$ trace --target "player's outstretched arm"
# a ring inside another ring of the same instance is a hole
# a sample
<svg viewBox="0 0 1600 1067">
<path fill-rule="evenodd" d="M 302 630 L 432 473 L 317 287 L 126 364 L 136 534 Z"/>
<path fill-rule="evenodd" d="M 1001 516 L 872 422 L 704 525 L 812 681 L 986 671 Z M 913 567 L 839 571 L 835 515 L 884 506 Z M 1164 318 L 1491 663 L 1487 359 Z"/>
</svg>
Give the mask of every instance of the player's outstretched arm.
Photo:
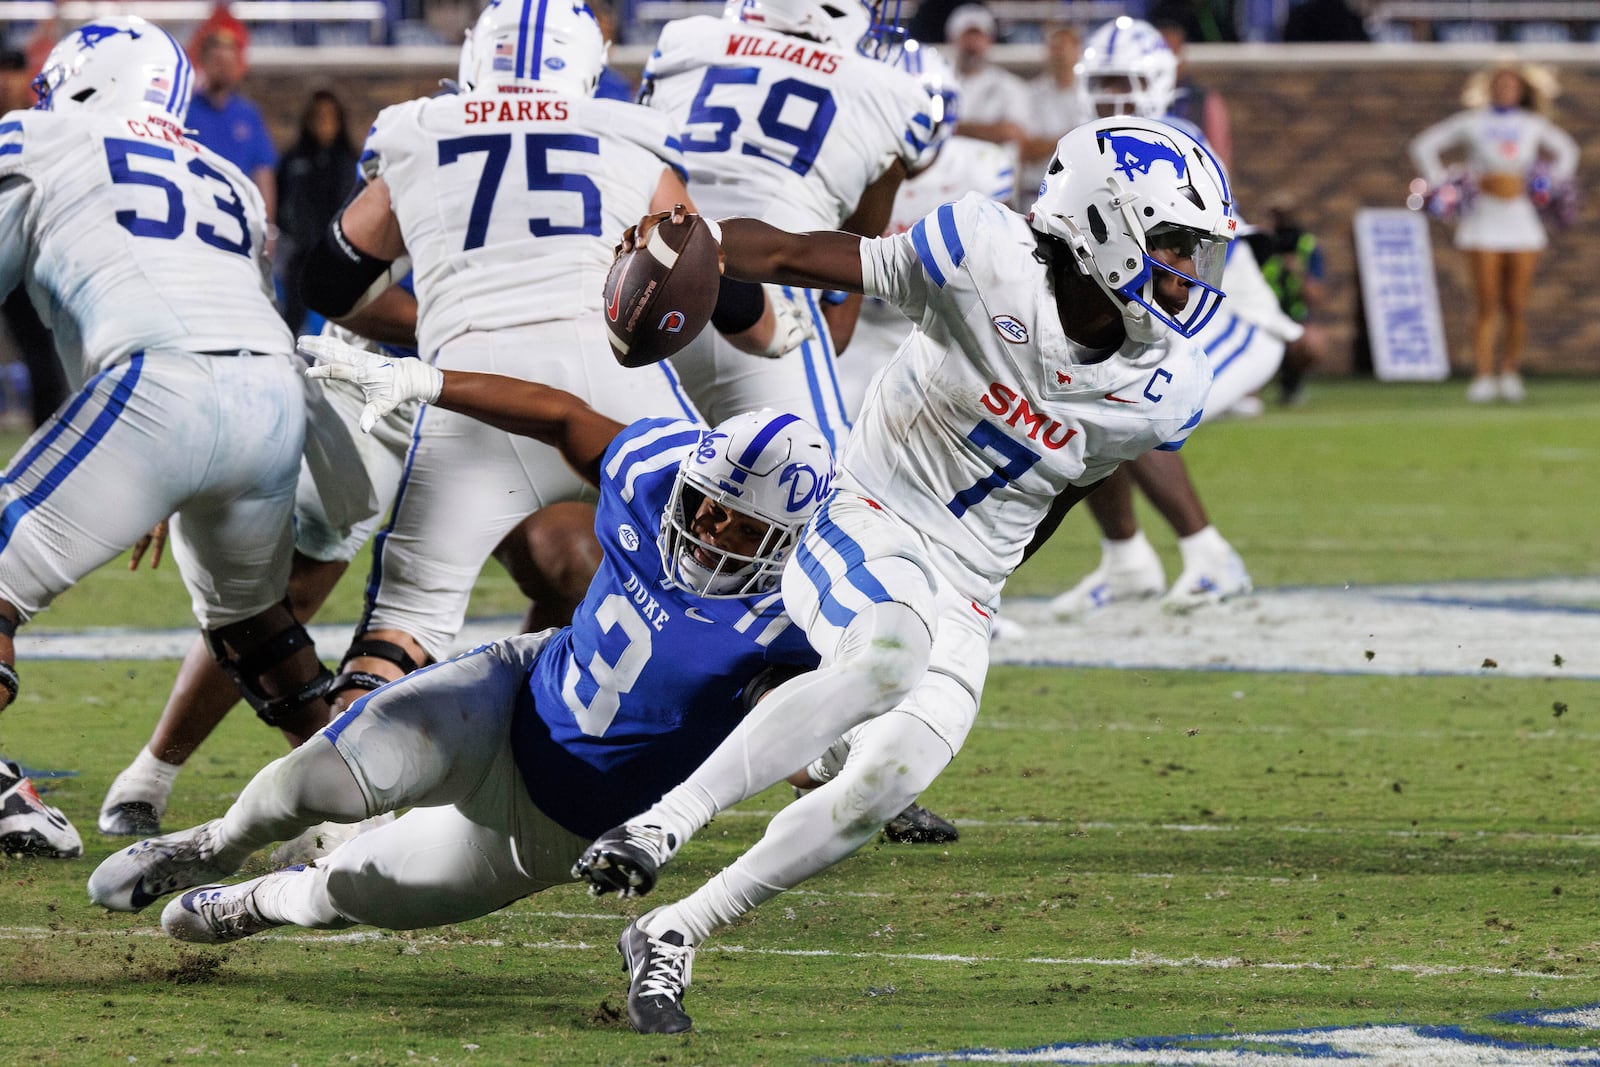
<svg viewBox="0 0 1600 1067">
<path fill-rule="evenodd" d="M 837 231 L 788 232 L 751 218 L 732 218 L 718 222 L 724 275 L 739 280 L 861 293 L 863 289 L 860 250 L 861 236 Z M 685 225 L 691 216 L 680 207 L 670 211 L 655 212 L 626 230 L 616 250 L 619 255 L 644 245 L 656 225 Z"/>
<path fill-rule="evenodd" d="M 308 377 L 349 381 L 362 388 L 367 403 L 359 423 L 364 433 L 402 402 L 418 400 L 474 418 L 508 432 L 533 438 L 559 449 L 570 466 L 589 481 L 598 484 L 600 458 L 624 426 L 596 412 L 574 394 L 537 383 L 491 374 L 441 370 L 418 359 L 396 359 L 371 353 L 326 336 L 300 337 L 297 350 L 318 362 L 306 371 Z"/>
</svg>

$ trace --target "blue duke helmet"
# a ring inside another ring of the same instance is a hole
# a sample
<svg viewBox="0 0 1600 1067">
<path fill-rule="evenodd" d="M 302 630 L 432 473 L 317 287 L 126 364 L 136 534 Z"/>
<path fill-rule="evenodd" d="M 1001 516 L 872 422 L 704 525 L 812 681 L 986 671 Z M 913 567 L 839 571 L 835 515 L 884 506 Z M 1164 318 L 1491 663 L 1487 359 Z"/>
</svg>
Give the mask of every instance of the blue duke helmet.
<svg viewBox="0 0 1600 1067">
<path fill-rule="evenodd" d="M 1085 42 L 1075 69 L 1077 82 L 1099 116 L 1133 115 L 1160 119 L 1171 110 L 1177 91 L 1177 59 L 1161 34 L 1151 23 L 1122 15 L 1096 29 Z"/>
<path fill-rule="evenodd" d="M 583 0 L 492 0 L 467 32 L 459 60 L 458 81 L 461 90 L 483 92 L 507 88 L 555 88 L 586 96 L 592 94 L 606 62 L 607 45 L 594 14 Z"/>
<path fill-rule="evenodd" d="M 1220 284 L 1228 243 L 1236 232 L 1232 194 L 1221 162 L 1196 138 L 1174 126 L 1151 119 L 1113 116 L 1081 125 L 1060 138 L 1028 218 L 1034 229 L 1067 245 L 1081 270 L 1119 303 L 1129 337 L 1142 343 L 1160 340 L 1170 328 L 1190 338 L 1213 316 L 1223 296 Z M 1155 272 L 1160 268 L 1191 282 L 1187 306 L 1171 315 L 1153 299 Z M 1170 249 L 1193 261 L 1193 275 L 1156 263 L 1151 250 Z"/>
<path fill-rule="evenodd" d="M 769 408 L 732 417 L 704 433 L 699 447 L 682 460 L 664 515 L 658 544 L 664 569 L 672 583 L 699 596 L 728 599 L 775 591 L 785 565 L 805 526 L 830 489 L 834 474 L 832 451 L 819 431 L 799 417 Z M 705 500 L 736 515 L 756 520 L 767 529 L 758 547 L 748 555 L 724 551 L 701 539 L 693 531 L 695 516 Z"/>
<path fill-rule="evenodd" d="M 55 112 L 80 111 L 132 115 L 164 114 L 181 126 L 187 114 L 193 90 L 193 67 L 183 48 L 166 30 L 138 16 L 113 16 L 97 19 L 68 33 L 52 48 L 32 86 L 38 98 L 36 109 Z"/>
</svg>

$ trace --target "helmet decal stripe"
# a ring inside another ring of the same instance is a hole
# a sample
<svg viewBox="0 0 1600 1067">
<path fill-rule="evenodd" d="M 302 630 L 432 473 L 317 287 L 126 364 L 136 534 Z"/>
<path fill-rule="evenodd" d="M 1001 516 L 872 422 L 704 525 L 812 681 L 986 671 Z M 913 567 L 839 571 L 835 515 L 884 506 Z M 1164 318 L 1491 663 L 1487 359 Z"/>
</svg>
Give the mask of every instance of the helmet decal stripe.
<svg viewBox="0 0 1600 1067">
<path fill-rule="evenodd" d="M 531 32 L 532 42 L 532 51 L 525 76 L 536 81 L 541 75 L 543 60 L 543 48 L 545 37 L 545 23 L 549 0 L 539 0 L 535 23 Z"/>
<path fill-rule="evenodd" d="M 522 0 L 520 17 L 518 23 L 516 52 L 514 60 L 514 77 L 519 78 L 526 77 L 526 66 L 529 49 L 528 31 L 533 0 Z"/>
<path fill-rule="evenodd" d="M 797 416 L 785 413 L 769 421 L 753 439 L 736 461 L 734 479 L 740 483 L 748 479 L 748 469 L 756 463 L 767 446 L 782 429 L 792 423 L 800 421 Z"/>
<path fill-rule="evenodd" d="M 175 51 L 176 61 L 173 82 L 165 107 L 170 114 L 177 114 L 180 108 L 180 102 L 186 97 L 191 70 L 191 66 L 184 51 L 173 38 L 169 37 L 169 42 Z"/>
</svg>

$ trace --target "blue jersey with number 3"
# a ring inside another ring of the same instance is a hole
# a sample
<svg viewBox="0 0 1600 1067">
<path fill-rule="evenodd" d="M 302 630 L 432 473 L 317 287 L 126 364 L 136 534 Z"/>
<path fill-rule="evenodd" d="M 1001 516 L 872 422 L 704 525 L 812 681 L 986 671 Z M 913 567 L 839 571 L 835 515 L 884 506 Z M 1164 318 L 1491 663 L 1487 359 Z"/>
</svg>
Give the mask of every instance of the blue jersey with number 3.
<svg viewBox="0 0 1600 1067">
<path fill-rule="evenodd" d="M 602 563 L 570 625 L 551 641 L 534 666 L 516 709 L 512 750 L 531 798 L 543 812 L 573 832 L 593 837 L 650 805 L 692 771 L 726 736 L 743 716 L 741 696 L 745 684 L 769 662 L 813 666 L 818 662 L 803 632 L 785 615 L 779 592 L 735 599 L 704 599 L 667 585 L 656 539 L 680 461 L 698 445 L 706 428 L 686 420 L 648 419 L 632 424 L 613 442 L 604 457 L 595 529 L 603 551 Z"/>
</svg>

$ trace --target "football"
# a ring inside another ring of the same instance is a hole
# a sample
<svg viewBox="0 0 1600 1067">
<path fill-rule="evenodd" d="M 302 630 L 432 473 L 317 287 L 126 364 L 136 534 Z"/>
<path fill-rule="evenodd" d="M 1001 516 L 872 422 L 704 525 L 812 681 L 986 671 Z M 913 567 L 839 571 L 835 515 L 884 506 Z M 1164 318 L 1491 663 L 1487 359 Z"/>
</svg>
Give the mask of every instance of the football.
<svg viewBox="0 0 1600 1067">
<path fill-rule="evenodd" d="M 653 228 L 644 245 L 616 258 L 605 282 L 604 311 L 611 348 L 620 365 L 632 368 L 650 365 L 681 351 L 707 325 L 716 304 L 720 282 L 720 245 L 715 223 L 690 213 L 681 224 L 664 221 Z"/>
</svg>

